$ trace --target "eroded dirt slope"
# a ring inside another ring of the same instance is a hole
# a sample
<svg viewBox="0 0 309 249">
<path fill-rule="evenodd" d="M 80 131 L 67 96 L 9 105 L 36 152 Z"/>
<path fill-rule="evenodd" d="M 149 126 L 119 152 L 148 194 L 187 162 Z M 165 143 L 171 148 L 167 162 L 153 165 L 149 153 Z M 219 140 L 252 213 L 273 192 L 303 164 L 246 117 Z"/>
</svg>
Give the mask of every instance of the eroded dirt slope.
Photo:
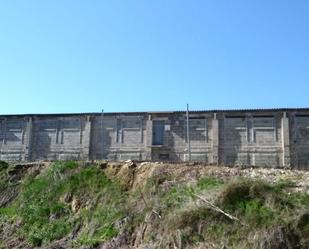
<svg viewBox="0 0 309 249">
<path fill-rule="evenodd" d="M 1 161 L 0 167 L 0 248 L 158 248 L 309 248 L 309 172 L 277 169 L 255 168 L 236 168 L 212 166 L 194 163 L 171 164 L 150 162 L 136 163 L 131 161 L 117 162 L 97 161 L 93 162 L 54 162 L 9 165 Z"/>
</svg>

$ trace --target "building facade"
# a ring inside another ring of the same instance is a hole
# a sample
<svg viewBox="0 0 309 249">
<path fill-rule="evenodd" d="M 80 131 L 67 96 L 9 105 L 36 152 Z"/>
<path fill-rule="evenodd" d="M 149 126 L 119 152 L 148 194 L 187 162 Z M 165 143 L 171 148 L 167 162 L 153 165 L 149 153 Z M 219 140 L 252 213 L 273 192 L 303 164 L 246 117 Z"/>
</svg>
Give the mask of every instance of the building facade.
<svg viewBox="0 0 309 249">
<path fill-rule="evenodd" d="M 182 111 L 166 112 L 105 113 L 63 114 L 46 114 L 0 115 L 0 160 L 13 161 L 60 160 L 94 160 L 98 159 L 121 160 L 186 161 L 202 161 L 209 164 L 228 165 L 244 165 L 278 167 L 290 167 L 300 169 L 309 169 L 309 109 L 296 109 L 231 110 L 205 111 L 189 111 L 189 129 L 190 151 L 189 151 L 187 131 L 186 112 Z"/>
</svg>

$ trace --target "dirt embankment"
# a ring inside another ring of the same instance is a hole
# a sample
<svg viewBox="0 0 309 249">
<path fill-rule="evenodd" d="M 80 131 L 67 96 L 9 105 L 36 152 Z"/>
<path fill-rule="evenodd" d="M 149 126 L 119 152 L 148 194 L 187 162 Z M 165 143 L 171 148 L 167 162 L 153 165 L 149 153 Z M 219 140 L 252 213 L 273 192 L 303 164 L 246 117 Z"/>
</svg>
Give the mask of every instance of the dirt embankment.
<svg viewBox="0 0 309 249">
<path fill-rule="evenodd" d="M 192 183 L 193 184 L 200 178 L 204 176 L 210 176 L 217 177 L 224 180 L 230 180 L 234 178 L 241 177 L 268 181 L 266 182 L 273 183 L 279 181 L 295 181 L 296 185 L 294 188 L 295 191 L 304 191 L 309 193 L 309 171 L 266 168 L 248 167 L 250 168 L 242 167 L 228 167 L 208 165 L 197 163 L 183 163 L 179 164 L 175 163 L 170 164 L 157 162 L 144 162 L 135 164 L 131 161 L 121 162 L 98 162 L 93 163 L 100 166 L 104 170 L 107 175 L 116 177 L 129 187 L 134 189 L 141 186 L 145 185 L 148 179 L 155 177 L 160 178 L 165 177 L 167 182 L 185 182 L 188 184 Z"/>
<path fill-rule="evenodd" d="M 4 163 L 0 163 L 0 248 L 98 248 L 102 249 L 127 248 L 137 249 L 174 248 L 245 248 L 276 249 L 309 248 L 309 172 L 266 168 L 238 168 L 211 166 L 195 163 L 172 164 L 151 162 L 135 163 L 131 161 L 119 162 L 93 161 L 95 162 L 53 162 L 9 165 Z"/>
</svg>

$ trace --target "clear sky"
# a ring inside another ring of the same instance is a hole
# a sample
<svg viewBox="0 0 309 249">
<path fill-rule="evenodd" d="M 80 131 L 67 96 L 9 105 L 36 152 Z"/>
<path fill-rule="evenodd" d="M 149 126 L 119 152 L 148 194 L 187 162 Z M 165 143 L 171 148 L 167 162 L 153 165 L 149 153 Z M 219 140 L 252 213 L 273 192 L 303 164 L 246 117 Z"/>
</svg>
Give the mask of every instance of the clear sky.
<svg viewBox="0 0 309 249">
<path fill-rule="evenodd" d="M 0 114 L 19 113 L 97 112 L 103 108 L 106 112 L 123 111 L 132 111 L 183 110 L 188 102 L 191 109 L 275 108 L 280 107 L 309 107 L 309 0 L 303 0 L 154 0 L 106 0 L 54 0 L 50 1 L 30 0 L 0 1 Z"/>
</svg>

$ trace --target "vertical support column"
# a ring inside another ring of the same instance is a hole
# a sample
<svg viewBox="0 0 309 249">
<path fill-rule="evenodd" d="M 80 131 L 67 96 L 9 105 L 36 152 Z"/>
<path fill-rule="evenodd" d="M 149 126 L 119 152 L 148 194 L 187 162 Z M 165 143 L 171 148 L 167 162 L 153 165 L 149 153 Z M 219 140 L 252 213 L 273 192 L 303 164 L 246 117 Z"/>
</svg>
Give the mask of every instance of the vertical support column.
<svg viewBox="0 0 309 249">
<path fill-rule="evenodd" d="M 90 116 L 86 116 L 86 119 L 83 133 L 82 146 L 82 150 L 83 160 L 89 160 L 90 158 L 91 139 L 91 126 L 92 124 Z"/>
<path fill-rule="evenodd" d="M 291 166 L 290 149 L 290 134 L 289 119 L 287 116 L 286 112 L 283 113 L 283 114 L 281 126 L 282 136 L 282 165 L 285 167 L 289 167 Z"/>
<path fill-rule="evenodd" d="M 3 124 L 3 134 L 2 145 L 5 145 L 6 143 L 7 129 L 7 120 L 5 117 Z"/>
<path fill-rule="evenodd" d="M 101 151 L 101 159 L 105 159 L 104 157 L 106 156 L 104 154 L 105 150 L 105 145 L 104 130 L 104 121 L 103 123 L 104 115 L 104 111 L 102 108 L 101 114 L 100 127 L 101 125 L 100 130 L 101 142 L 102 146 Z"/>
<path fill-rule="evenodd" d="M 2 160 L 2 155 L 4 154 L 3 151 L 3 147 L 5 146 L 6 142 L 6 127 L 7 119 L 5 118 L 2 123 L 2 138 L 0 142 L 1 143 L 0 150 L 0 160 Z"/>
<path fill-rule="evenodd" d="M 33 122 L 32 117 L 29 117 L 28 121 L 26 125 L 26 137 L 24 151 L 24 156 L 23 160 L 26 161 L 30 161 L 32 157 L 31 154 L 32 154 L 32 150 L 33 132 Z"/>
<path fill-rule="evenodd" d="M 152 160 L 152 142 L 153 136 L 152 138 L 153 127 L 153 123 L 151 119 L 151 114 L 150 116 L 149 114 L 148 119 L 146 122 L 146 138 L 145 136 L 146 144 L 145 142 L 146 146 L 145 150 L 146 152 L 146 160 Z"/>
<path fill-rule="evenodd" d="M 212 159 L 212 163 L 216 165 L 220 164 L 219 163 L 219 121 L 218 121 L 216 113 L 214 113 L 214 116 L 212 122 L 212 155 L 213 155 Z"/>
<path fill-rule="evenodd" d="M 187 103 L 186 119 L 186 129 L 187 141 L 188 159 L 186 160 L 191 161 L 191 150 L 190 135 L 190 131 L 189 116 L 189 106 Z"/>
</svg>

